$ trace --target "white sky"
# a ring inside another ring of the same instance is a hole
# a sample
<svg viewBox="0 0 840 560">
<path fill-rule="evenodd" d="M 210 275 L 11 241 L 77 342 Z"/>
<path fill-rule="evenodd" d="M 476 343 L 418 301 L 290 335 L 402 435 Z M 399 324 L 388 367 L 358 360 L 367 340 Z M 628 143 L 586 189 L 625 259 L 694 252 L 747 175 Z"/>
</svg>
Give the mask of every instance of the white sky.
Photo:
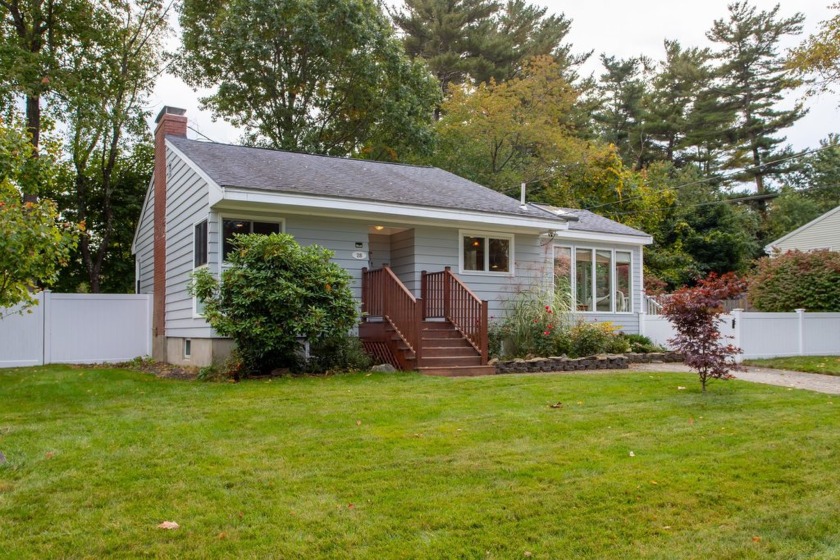
<svg viewBox="0 0 840 560">
<path fill-rule="evenodd" d="M 658 61 L 664 56 L 663 39 L 678 39 L 683 46 L 710 46 L 704 35 L 715 19 L 727 18 L 727 0 L 579 0 L 573 3 L 554 0 L 535 0 L 536 3 L 548 6 L 550 12 L 562 12 L 573 21 L 568 39 L 577 53 L 594 50 L 593 55 L 583 69 L 584 74 L 594 73 L 597 77 L 602 71 L 598 57 L 602 53 L 623 58 L 644 54 Z M 151 98 L 152 122 L 159 109 L 166 104 L 186 109 L 191 126 L 217 142 L 236 143 L 240 135 L 239 131 L 224 121 L 213 122 L 209 111 L 200 111 L 198 98 L 208 92 L 195 92 L 175 76 L 165 75 L 159 81 Z M 831 132 L 840 132 L 840 96 L 827 94 L 804 101 L 810 113 L 785 132 L 789 142 L 797 149 L 814 147 Z M 781 0 L 780 16 L 787 17 L 798 11 L 806 16 L 803 35 L 788 42 L 785 47 L 794 46 L 805 36 L 815 31 L 820 21 L 828 19 L 834 13 L 826 7 L 832 0 Z M 777 2 L 773 0 L 753 0 L 753 4 L 764 10 L 772 9 Z M 792 104 L 801 92 L 786 99 L 786 105 Z M 177 36 L 170 48 L 176 47 Z M 391 5 L 400 1 L 390 0 Z"/>
</svg>

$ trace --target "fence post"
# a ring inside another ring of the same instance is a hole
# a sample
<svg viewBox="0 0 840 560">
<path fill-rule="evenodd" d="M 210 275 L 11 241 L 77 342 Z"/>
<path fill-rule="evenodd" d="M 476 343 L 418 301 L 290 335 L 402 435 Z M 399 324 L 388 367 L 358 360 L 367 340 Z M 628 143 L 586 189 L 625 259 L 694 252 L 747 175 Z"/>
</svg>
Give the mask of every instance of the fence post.
<svg viewBox="0 0 840 560">
<path fill-rule="evenodd" d="M 733 343 L 735 347 L 741 348 L 741 330 L 743 321 L 742 316 L 743 309 L 734 309 L 731 313 L 733 317 L 733 334 L 734 338 Z M 735 355 L 735 362 L 740 364 L 743 360 L 743 354 L 740 353 Z"/>
<path fill-rule="evenodd" d="M 805 308 L 799 308 L 794 310 L 797 314 L 798 324 L 798 351 L 799 355 L 805 355 L 805 345 L 804 343 L 805 339 L 804 334 Z"/>
<path fill-rule="evenodd" d="M 51 363 L 51 329 L 52 319 L 51 317 L 52 311 L 51 307 L 52 303 L 52 292 L 49 290 L 43 290 L 40 295 L 40 303 L 43 307 L 42 318 L 43 318 L 42 331 L 42 351 L 43 351 L 41 363 L 44 365 Z"/>
</svg>

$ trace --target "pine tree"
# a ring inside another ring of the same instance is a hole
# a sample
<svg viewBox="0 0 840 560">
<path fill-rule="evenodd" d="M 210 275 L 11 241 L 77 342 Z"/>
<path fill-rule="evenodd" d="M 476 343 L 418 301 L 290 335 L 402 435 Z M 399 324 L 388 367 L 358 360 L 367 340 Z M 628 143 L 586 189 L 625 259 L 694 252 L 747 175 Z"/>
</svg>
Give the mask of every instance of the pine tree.
<svg viewBox="0 0 840 560">
<path fill-rule="evenodd" d="M 652 61 L 644 57 L 633 57 L 625 59 L 602 55 L 601 60 L 606 72 L 601 76 L 598 91 L 603 103 L 594 116 L 594 120 L 603 140 L 615 145 L 618 149 L 624 164 L 638 170 L 643 168 L 654 159 L 652 142 L 647 128 L 649 119 L 648 109 L 650 90 L 648 83 L 649 74 L 652 68 Z"/>
<path fill-rule="evenodd" d="M 767 191 L 766 178 L 788 173 L 791 169 L 783 163 L 774 163 L 779 157 L 778 147 L 786 138 L 777 134 L 797 121 L 806 113 L 801 103 L 786 111 L 775 108 L 785 93 L 800 85 L 801 81 L 792 77 L 786 69 L 783 57 L 779 54 L 778 45 L 781 37 L 800 34 L 804 17 L 800 12 L 788 18 L 780 18 L 778 4 L 770 11 L 759 11 L 747 2 L 737 2 L 730 5 L 728 19 L 715 20 L 712 29 L 707 32 L 707 37 L 722 48 L 715 55 L 720 64 L 719 75 L 723 103 L 736 112 L 737 118 L 731 134 L 726 164 L 726 168 L 743 170 L 736 179 L 754 181 L 758 194 Z"/>
</svg>

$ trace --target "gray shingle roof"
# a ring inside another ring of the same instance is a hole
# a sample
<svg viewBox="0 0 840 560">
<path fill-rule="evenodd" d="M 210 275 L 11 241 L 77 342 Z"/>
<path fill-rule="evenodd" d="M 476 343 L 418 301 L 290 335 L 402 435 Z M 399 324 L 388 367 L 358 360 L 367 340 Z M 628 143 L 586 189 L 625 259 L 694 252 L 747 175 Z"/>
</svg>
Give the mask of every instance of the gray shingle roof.
<svg viewBox="0 0 840 560">
<path fill-rule="evenodd" d="M 555 213 L 566 213 L 577 217 L 578 221 L 571 221 L 569 224 L 569 231 L 581 231 L 588 232 L 649 237 L 649 235 L 641 231 L 622 224 L 599 215 L 587 210 L 563 208 L 546 205 L 538 205 L 544 210 Z"/>
<path fill-rule="evenodd" d="M 556 214 L 531 205 L 525 210 L 521 209 L 519 201 L 438 168 L 339 158 L 198 141 L 169 135 L 166 139 L 196 164 L 220 186 L 245 188 L 287 193 L 322 196 L 395 203 L 436 208 L 457 209 L 551 220 L 566 221 Z"/>
</svg>

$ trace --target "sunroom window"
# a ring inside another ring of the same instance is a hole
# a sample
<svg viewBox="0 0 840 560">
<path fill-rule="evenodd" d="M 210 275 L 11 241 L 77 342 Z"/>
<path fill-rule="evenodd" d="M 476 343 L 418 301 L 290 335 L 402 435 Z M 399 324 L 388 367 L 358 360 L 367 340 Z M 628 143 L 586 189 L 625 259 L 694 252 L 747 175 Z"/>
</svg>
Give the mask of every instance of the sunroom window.
<svg viewBox="0 0 840 560">
<path fill-rule="evenodd" d="M 633 311 L 632 298 L 632 272 L 631 267 L 632 259 L 630 251 L 621 251 L 575 247 L 564 247 L 556 246 L 554 250 L 554 280 L 556 288 L 570 289 L 574 297 L 574 309 L 580 312 L 621 313 L 629 313 Z"/>
<path fill-rule="evenodd" d="M 511 273 L 511 260 L 512 238 L 506 237 L 499 237 L 465 234 L 462 238 L 463 258 L 462 263 L 462 270 L 467 271 L 500 273 Z"/>
<path fill-rule="evenodd" d="M 223 252 L 225 261 L 233 248 L 231 243 L 235 234 L 262 234 L 267 235 L 273 233 L 281 233 L 281 224 L 276 222 L 262 222 L 246 220 L 232 219 L 225 219 L 223 222 Z"/>
</svg>

